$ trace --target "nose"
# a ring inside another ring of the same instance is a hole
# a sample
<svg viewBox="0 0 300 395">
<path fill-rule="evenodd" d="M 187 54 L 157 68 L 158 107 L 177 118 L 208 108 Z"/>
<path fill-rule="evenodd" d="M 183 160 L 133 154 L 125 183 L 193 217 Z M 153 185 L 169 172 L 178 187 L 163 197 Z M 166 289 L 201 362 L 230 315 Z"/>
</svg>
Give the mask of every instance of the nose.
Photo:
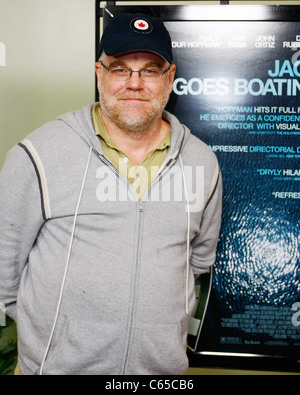
<svg viewBox="0 0 300 395">
<path fill-rule="evenodd" d="M 130 78 L 127 82 L 127 88 L 134 90 L 139 90 L 143 88 L 144 84 L 142 80 L 139 75 L 139 72 L 133 71 L 131 76 Z"/>
</svg>

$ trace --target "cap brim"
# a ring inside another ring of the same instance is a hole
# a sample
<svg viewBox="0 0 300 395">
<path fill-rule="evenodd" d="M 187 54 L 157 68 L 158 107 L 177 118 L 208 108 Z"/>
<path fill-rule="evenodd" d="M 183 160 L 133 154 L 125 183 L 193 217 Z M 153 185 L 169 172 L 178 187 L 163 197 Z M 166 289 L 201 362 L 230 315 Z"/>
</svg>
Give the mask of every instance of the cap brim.
<svg viewBox="0 0 300 395">
<path fill-rule="evenodd" d="M 107 56 L 116 56 L 130 52 L 143 51 L 151 52 L 156 54 L 158 55 L 171 64 L 173 63 L 173 60 L 171 59 L 169 54 L 165 53 L 162 51 L 156 51 L 153 47 L 153 43 L 147 43 L 147 40 L 142 40 L 144 41 L 139 40 L 136 42 L 131 41 L 133 40 L 128 41 L 120 40 L 120 42 L 113 46 L 111 46 L 107 48 L 103 48 Z"/>
</svg>

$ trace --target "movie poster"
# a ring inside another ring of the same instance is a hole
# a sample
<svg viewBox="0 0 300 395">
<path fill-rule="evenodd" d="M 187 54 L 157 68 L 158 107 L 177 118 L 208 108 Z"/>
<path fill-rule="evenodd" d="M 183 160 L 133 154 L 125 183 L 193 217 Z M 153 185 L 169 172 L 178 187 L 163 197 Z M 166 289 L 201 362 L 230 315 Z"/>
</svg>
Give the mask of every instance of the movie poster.
<svg viewBox="0 0 300 395">
<path fill-rule="evenodd" d="M 223 174 L 224 190 L 224 201 L 223 220 L 216 264 L 214 270 L 210 301 L 196 350 L 211 353 L 249 353 L 298 359 L 300 354 L 300 209 L 300 22 L 237 22 L 174 21 L 165 23 L 171 34 L 177 71 L 171 100 L 168 108 L 201 139 L 208 144 L 218 157 Z"/>
</svg>

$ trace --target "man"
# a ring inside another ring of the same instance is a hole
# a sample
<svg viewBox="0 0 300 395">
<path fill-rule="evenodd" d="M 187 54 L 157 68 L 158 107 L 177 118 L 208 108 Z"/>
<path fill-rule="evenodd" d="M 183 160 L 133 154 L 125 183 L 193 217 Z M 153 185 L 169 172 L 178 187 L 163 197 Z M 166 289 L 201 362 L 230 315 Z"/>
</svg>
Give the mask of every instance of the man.
<svg viewBox="0 0 300 395">
<path fill-rule="evenodd" d="M 214 263 L 221 218 L 221 178 L 218 163 L 213 153 L 172 115 L 164 111 L 172 87 L 175 71 L 169 34 L 160 20 L 143 15 L 122 14 L 112 20 L 105 30 L 100 45 L 100 58 L 96 65 L 100 102 L 63 116 L 37 130 L 10 151 L 0 177 L 0 299 L 9 315 L 18 322 L 19 366 L 24 375 L 92 374 L 183 374 L 187 368 L 186 344 L 188 325 L 195 301 L 194 277 L 206 272 Z"/>
</svg>

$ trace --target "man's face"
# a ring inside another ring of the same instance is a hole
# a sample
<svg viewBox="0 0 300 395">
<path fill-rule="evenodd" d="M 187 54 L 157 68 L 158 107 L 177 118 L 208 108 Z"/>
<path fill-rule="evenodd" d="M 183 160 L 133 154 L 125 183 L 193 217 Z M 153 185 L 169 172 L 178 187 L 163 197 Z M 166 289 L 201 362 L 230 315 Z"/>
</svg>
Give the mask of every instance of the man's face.
<svg viewBox="0 0 300 395">
<path fill-rule="evenodd" d="M 124 131 L 131 134 L 143 134 L 153 127 L 161 117 L 170 95 L 174 78 L 175 71 L 175 67 L 173 64 L 169 71 L 154 81 L 144 81 L 139 77 L 139 73 L 132 73 L 131 78 L 126 81 L 117 81 L 112 78 L 111 72 L 107 71 L 100 63 L 96 63 L 96 70 L 98 82 L 99 96 L 100 103 L 103 114 L 111 122 Z M 125 66 L 134 70 L 138 70 L 149 67 L 155 67 L 165 71 L 170 65 L 161 57 L 153 53 L 144 51 L 128 53 L 115 57 L 102 54 L 101 59 L 102 63 L 107 67 L 114 66 Z"/>
</svg>

